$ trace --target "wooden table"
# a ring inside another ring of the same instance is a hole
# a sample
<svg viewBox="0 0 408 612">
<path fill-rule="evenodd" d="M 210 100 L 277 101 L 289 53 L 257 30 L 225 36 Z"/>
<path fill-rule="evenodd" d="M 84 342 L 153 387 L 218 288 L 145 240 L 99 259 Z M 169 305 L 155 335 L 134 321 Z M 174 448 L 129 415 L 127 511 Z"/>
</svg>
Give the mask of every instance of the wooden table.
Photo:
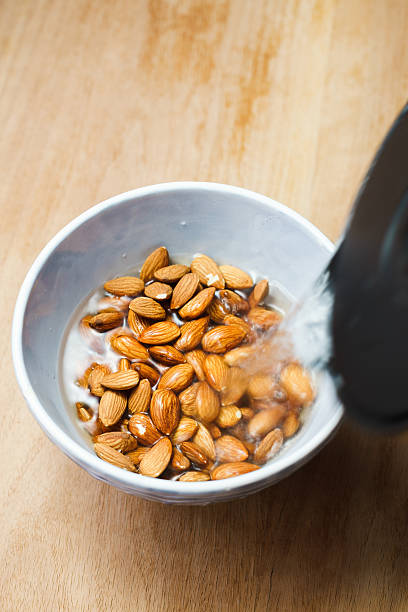
<svg viewBox="0 0 408 612">
<path fill-rule="evenodd" d="M 90 478 L 47 440 L 25 407 L 14 378 L 9 343 L 13 304 L 25 273 L 42 246 L 67 222 L 98 201 L 138 186 L 170 180 L 208 180 L 240 185 L 267 194 L 301 212 L 334 240 L 339 234 L 358 184 L 383 134 L 404 102 L 408 86 L 407 0 L 150 0 L 5 0 L 0 4 L 1 260 L 3 333 L 0 342 L 3 420 L 0 432 L 1 490 L 1 610 L 135 610 L 139 611 L 234 610 L 408 610 L 407 551 L 408 445 L 404 438 L 377 438 L 345 424 L 332 442 L 308 465 L 281 483 L 246 500 L 209 507 L 170 507 L 135 499 Z"/>
</svg>

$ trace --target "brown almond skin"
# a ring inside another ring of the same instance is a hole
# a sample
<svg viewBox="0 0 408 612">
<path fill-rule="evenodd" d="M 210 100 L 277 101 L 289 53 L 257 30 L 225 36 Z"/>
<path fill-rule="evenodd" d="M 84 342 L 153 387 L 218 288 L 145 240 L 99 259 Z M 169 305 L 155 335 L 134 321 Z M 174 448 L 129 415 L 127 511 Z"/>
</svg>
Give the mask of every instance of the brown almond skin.
<svg viewBox="0 0 408 612">
<path fill-rule="evenodd" d="M 181 364 L 186 362 L 186 357 L 179 351 L 170 345 L 165 345 L 161 346 L 153 346 L 149 348 L 150 357 L 161 363 L 169 366 Z"/>
<path fill-rule="evenodd" d="M 146 259 L 143 265 L 140 273 L 140 277 L 145 283 L 153 279 L 155 272 L 161 268 L 168 266 L 169 261 L 169 257 L 167 249 L 162 246 L 154 250 Z"/>
<path fill-rule="evenodd" d="M 259 464 L 262 464 L 273 457 L 280 449 L 282 445 L 283 441 L 283 435 L 280 429 L 276 428 L 267 434 L 263 440 L 259 444 L 254 453 L 254 461 Z"/>
<path fill-rule="evenodd" d="M 150 448 L 141 446 L 136 449 L 127 453 L 126 456 L 131 460 L 134 465 L 138 466 L 140 463 L 143 457 L 149 450 L 149 449 Z"/>
<path fill-rule="evenodd" d="M 137 314 L 148 319 L 158 320 L 162 320 L 166 318 L 166 313 L 162 306 L 156 301 L 151 298 L 147 297 L 137 297 L 131 301 L 129 305 L 129 309 L 134 311 Z"/>
<path fill-rule="evenodd" d="M 139 278 L 132 276 L 126 276 L 108 280 L 104 285 L 104 289 L 108 292 L 116 296 L 126 296 L 133 297 L 143 292 L 144 286 L 144 282 Z"/>
<path fill-rule="evenodd" d="M 163 301 L 169 299 L 172 294 L 172 287 L 167 284 L 159 282 L 153 282 L 145 287 L 144 292 L 146 296 L 159 301 Z"/>
<path fill-rule="evenodd" d="M 165 470 L 169 463 L 172 455 L 172 445 L 169 439 L 165 437 L 161 439 L 143 456 L 139 466 L 139 472 L 144 475 L 157 478 Z"/>
<path fill-rule="evenodd" d="M 131 434 L 123 432 L 107 432 L 99 435 L 94 439 L 94 442 L 98 442 L 106 444 L 119 451 L 123 451 L 124 452 L 134 450 L 137 446 L 137 441 Z"/>
<path fill-rule="evenodd" d="M 120 371 L 105 375 L 100 383 L 106 388 L 116 390 L 128 390 L 136 386 L 139 381 L 139 377 L 138 373 L 133 370 L 126 371 Z"/>
<path fill-rule="evenodd" d="M 190 364 L 184 363 L 169 368 L 162 376 L 157 387 L 160 389 L 171 389 L 175 392 L 178 393 L 182 391 L 192 383 L 194 376 L 194 370 Z"/>
<path fill-rule="evenodd" d="M 175 348 L 181 351 L 189 351 L 196 348 L 199 345 L 208 326 L 209 321 L 209 317 L 204 317 L 188 322 L 181 326 L 180 331 L 180 336 L 174 344 Z"/>
<path fill-rule="evenodd" d="M 309 405 L 314 400 L 314 393 L 310 378 L 306 370 L 296 363 L 291 363 L 283 369 L 280 375 L 280 383 L 284 390 L 286 391 L 289 401 L 298 405 Z"/>
<path fill-rule="evenodd" d="M 136 470 L 132 461 L 126 456 L 106 444 L 102 443 L 95 443 L 94 448 L 97 455 L 102 459 L 116 466 L 129 471 L 135 472 Z"/>
<path fill-rule="evenodd" d="M 219 426 L 224 429 L 226 428 L 233 427 L 241 420 L 242 416 L 241 410 L 235 405 L 231 404 L 232 405 L 222 406 L 221 407 L 216 421 Z"/>
<path fill-rule="evenodd" d="M 105 389 L 101 383 L 101 382 L 105 375 L 111 373 L 110 367 L 102 364 L 97 364 L 90 373 L 88 379 L 88 383 L 90 390 L 91 394 L 101 398 L 105 391 Z"/>
<path fill-rule="evenodd" d="M 245 462 L 234 462 L 230 463 L 225 463 L 218 466 L 212 471 L 211 476 L 212 480 L 218 480 L 238 476 L 248 473 L 255 470 L 259 469 L 259 466 L 251 463 Z"/>
<path fill-rule="evenodd" d="M 123 371 L 130 370 L 131 368 L 130 360 L 126 358 L 122 358 L 119 362 L 118 369 L 119 371 Z"/>
<path fill-rule="evenodd" d="M 178 479 L 179 482 L 198 482 L 209 481 L 211 476 L 207 473 L 199 471 L 188 471 L 181 475 Z"/>
<path fill-rule="evenodd" d="M 250 309 L 247 316 L 250 323 L 255 326 L 263 330 L 266 330 L 279 325 L 282 320 L 282 315 L 276 311 L 270 310 L 260 307 L 255 307 Z"/>
<path fill-rule="evenodd" d="M 199 447 L 195 443 L 187 441 L 180 444 L 180 448 L 183 454 L 193 463 L 199 467 L 206 467 L 209 463 L 208 459 Z"/>
<path fill-rule="evenodd" d="M 139 336 L 139 341 L 151 345 L 168 344 L 180 336 L 180 329 L 177 324 L 171 321 L 161 321 L 146 328 Z"/>
<path fill-rule="evenodd" d="M 224 358 L 226 362 L 229 366 L 237 366 L 242 364 L 253 356 L 257 349 L 253 346 L 244 345 L 246 346 L 240 346 L 225 353 Z"/>
<path fill-rule="evenodd" d="M 193 418 L 182 416 L 177 426 L 172 435 L 172 440 L 173 444 L 179 444 L 192 438 L 196 432 L 199 426 L 199 425 Z"/>
<path fill-rule="evenodd" d="M 254 438 L 263 436 L 279 425 L 286 413 L 286 409 L 280 404 L 276 404 L 271 408 L 265 409 L 255 414 L 253 418 L 248 423 L 248 434 Z"/>
<path fill-rule="evenodd" d="M 250 308 L 254 308 L 264 301 L 269 293 L 269 285 L 268 281 L 264 279 L 258 282 L 249 296 L 248 300 Z"/>
<path fill-rule="evenodd" d="M 102 333 L 115 328 L 122 325 L 123 319 L 123 313 L 116 311 L 114 312 L 102 312 L 95 315 L 89 319 L 89 326 L 97 331 Z"/>
<path fill-rule="evenodd" d="M 101 398 L 99 405 L 99 418 L 106 427 L 113 425 L 119 421 L 125 411 L 127 403 L 127 398 L 125 394 L 119 391 L 111 390 L 106 390 Z"/>
<path fill-rule="evenodd" d="M 128 313 L 127 320 L 129 327 L 134 333 L 138 340 L 140 336 L 145 329 L 151 325 L 151 322 L 147 319 L 138 315 L 134 311 L 129 309 Z"/>
<path fill-rule="evenodd" d="M 220 407 L 219 399 L 217 394 L 205 381 L 198 383 L 197 393 L 195 401 L 196 405 L 197 413 L 200 419 L 205 422 L 210 422 L 216 419 L 218 415 Z"/>
<path fill-rule="evenodd" d="M 238 346 L 245 339 L 245 333 L 242 328 L 235 325 L 231 325 L 227 326 L 217 326 L 206 332 L 202 339 L 202 345 L 204 350 L 208 352 L 217 354 L 224 353 Z"/>
<path fill-rule="evenodd" d="M 187 470 L 190 466 L 190 460 L 181 453 L 177 448 L 173 447 L 173 454 L 171 459 L 170 466 L 173 470 L 179 472 Z"/>
<path fill-rule="evenodd" d="M 159 269 L 154 272 L 154 278 L 158 281 L 166 283 L 171 283 L 178 282 L 183 276 L 189 272 L 189 267 L 181 264 L 174 264 Z"/>
<path fill-rule="evenodd" d="M 156 384 L 160 377 L 160 373 L 157 369 L 150 365 L 145 363 L 134 363 L 130 366 L 139 373 L 141 379 L 148 379 L 152 387 Z"/>
<path fill-rule="evenodd" d="M 276 383 L 272 376 L 266 373 L 259 372 L 255 374 L 249 379 L 248 388 L 248 394 L 254 399 L 273 398 L 276 387 Z"/>
<path fill-rule="evenodd" d="M 188 416 L 196 416 L 197 412 L 196 401 L 196 397 L 199 383 L 194 383 L 179 394 L 179 399 L 182 413 Z"/>
<path fill-rule="evenodd" d="M 224 279 L 220 269 L 213 259 L 206 255 L 201 254 L 195 257 L 191 263 L 191 270 L 198 275 L 200 282 L 205 286 L 212 286 L 218 289 L 223 289 L 225 285 Z"/>
<path fill-rule="evenodd" d="M 203 367 L 206 379 L 213 389 L 219 392 L 227 387 L 229 375 L 229 368 L 221 356 L 217 355 L 208 355 L 205 360 Z"/>
<path fill-rule="evenodd" d="M 248 421 L 254 416 L 255 412 L 254 410 L 248 407 L 240 407 L 241 414 L 244 421 Z"/>
<path fill-rule="evenodd" d="M 248 376 L 242 368 L 234 366 L 229 368 L 228 381 L 226 389 L 221 392 L 221 404 L 225 406 L 231 404 L 237 403 L 239 401 L 246 391 L 248 383 Z"/>
<path fill-rule="evenodd" d="M 233 436 L 229 435 L 224 435 L 216 440 L 215 445 L 217 460 L 222 463 L 245 461 L 248 457 L 248 451 L 241 441 Z"/>
<path fill-rule="evenodd" d="M 116 336 L 113 336 L 110 341 L 112 349 L 119 354 L 124 356 L 131 360 L 136 359 L 142 361 L 147 361 L 149 358 L 149 354 L 146 348 L 137 340 L 133 336 L 127 335 L 120 335 Z"/>
<path fill-rule="evenodd" d="M 137 387 L 133 389 L 129 395 L 128 400 L 128 409 L 132 414 L 140 412 L 147 412 L 149 408 L 150 404 L 151 394 L 151 387 L 150 383 L 148 379 L 142 379 L 139 383 Z"/>
<path fill-rule="evenodd" d="M 253 285 L 253 281 L 250 275 L 241 269 L 235 266 L 227 265 L 221 265 L 220 269 L 225 281 L 225 286 L 230 289 L 238 289 L 238 290 L 251 288 Z"/>
<path fill-rule="evenodd" d="M 215 292 L 215 287 L 209 287 L 201 291 L 185 304 L 179 311 L 179 316 L 184 319 L 189 320 L 195 319 L 201 316 L 205 311 L 211 302 L 214 296 Z"/>
<path fill-rule="evenodd" d="M 224 324 L 227 325 L 237 325 L 242 328 L 242 329 L 245 333 L 245 337 L 247 338 L 250 334 L 251 333 L 251 329 L 248 323 L 241 318 L 235 315 L 229 314 L 231 315 L 227 315 L 224 319 Z"/>
<path fill-rule="evenodd" d="M 169 389 L 159 389 L 153 392 L 150 405 L 150 415 L 154 424 L 163 434 L 170 435 L 177 426 L 180 419 L 180 405 L 179 400 L 175 393 Z"/>
<path fill-rule="evenodd" d="M 76 408 L 78 418 L 83 422 L 87 422 L 92 419 L 93 415 L 93 413 L 89 407 L 85 403 L 81 402 L 76 402 L 75 406 Z"/>
<path fill-rule="evenodd" d="M 214 297 L 207 309 L 207 312 L 213 322 L 220 324 L 224 323 L 224 320 L 227 315 L 231 313 L 231 311 L 228 305 L 218 298 Z"/>
<path fill-rule="evenodd" d="M 194 442 L 211 461 L 215 461 L 216 457 L 216 451 L 212 435 L 207 427 L 201 423 L 200 423 L 192 441 Z"/>
<path fill-rule="evenodd" d="M 194 368 L 195 374 L 199 381 L 203 381 L 206 377 L 203 369 L 205 358 L 206 360 L 206 355 L 203 351 L 199 349 L 195 349 L 186 353 L 185 356 L 186 361 Z"/>
<path fill-rule="evenodd" d="M 171 309 L 179 309 L 190 300 L 196 291 L 198 287 L 199 283 L 199 279 L 197 275 L 193 273 L 189 273 L 184 275 L 177 284 L 173 291 L 172 299 L 170 305 Z"/>
<path fill-rule="evenodd" d="M 159 432 L 149 416 L 143 413 L 137 413 L 131 417 L 128 424 L 129 430 L 143 446 L 150 446 L 159 440 L 161 436 L 160 432 Z"/>
<path fill-rule="evenodd" d="M 300 424 L 299 417 L 293 412 L 288 414 L 283 423 L 282 428 L 285 438 L 290 438 L 296 433 L 299 428 Z"/>
<path fill-rule="evenodd" d="M 229 309 L 231 314 L 244 313 L 248 312 L 249 308 L 248 301 L 243 298 L 233 291 L 228 289 L 220 291 L 219 295 L 221 300 Z"/>
</svg>

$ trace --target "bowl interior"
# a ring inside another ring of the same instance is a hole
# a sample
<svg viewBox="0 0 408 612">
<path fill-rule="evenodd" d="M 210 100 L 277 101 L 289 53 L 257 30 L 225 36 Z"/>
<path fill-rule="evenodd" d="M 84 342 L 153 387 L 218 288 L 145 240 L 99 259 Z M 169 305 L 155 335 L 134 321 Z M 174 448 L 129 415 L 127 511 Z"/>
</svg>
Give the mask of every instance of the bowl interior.
<svg viewBox="0 0 408 612">
<path fill-rule="evenodd" d="M 212 184 L 173 183 L 139 190 L 118 196 L 89 210 L 62 230 L 44 250 L 34 264 L 21 291 L 16 311 L 16 319 L 24 313 L 23 322 L 15 320 L 14 341 L 19 343 L 17 332 L 21 332 L 21 357 L 29 385 L 54 425 L 83 448 L 89 450 L 88 445 L 75 426 L 62 399 L 58 378 L 58 362 L 60 348 L 66 326 L 78 304 L 94 289 L 110 278 L 132 269 L 154 248 L 163 244 L 173 253 L 190 258 L 196 252 L 205 252 L 221 263 L 233 263 L 251 272 L 255 278 L 267 277 L 286 288 L 295 298 L 299 298 L 329 260 L 332 248 L 330 242 L 313 226 L 291 211 L 264 197 L 245 190 Z M 296 452 L 310 445 L 311 440 L 338 416 L 339 407 L 330 381 L 323 381 L 318 401 L 310 412 L 301 431 L 281 453 L 302 459 L 303 455 Z M 273 462 L 279 465 L 272 472 L 279 473 L 280 456 Z M 136 489 L 144 486 L 138 476 Z M 15 358 L 18 376 L 20 366 Z"/>
</svg>

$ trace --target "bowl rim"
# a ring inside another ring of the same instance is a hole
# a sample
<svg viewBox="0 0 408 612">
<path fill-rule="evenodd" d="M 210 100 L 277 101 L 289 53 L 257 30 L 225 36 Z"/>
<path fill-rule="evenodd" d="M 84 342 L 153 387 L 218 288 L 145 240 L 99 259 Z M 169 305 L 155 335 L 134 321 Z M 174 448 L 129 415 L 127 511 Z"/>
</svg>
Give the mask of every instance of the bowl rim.
<svg viewBox="0 0 408 612">
<path fill-rule="evenodd" d="M 176 181 L 155 184 L 134 189 L 109 198 L 91 207 L 64 226 L 42 249 L 29 269 L 19 291 L 15 306 L 12 324 L 12 355 L 15 373 L 20 389 L 32 414 L 48 437 L 69 457 L 96 476 L 135 493 L 146 491 L 157 497 L 161 494 L 165 497 L 169 496 L 196 499 L 202 497 L 210 499 L 212 494 L 219 494 L 246 489 L 250 485 L 249 490 L 265 481 L 265 487 L 270 479 L 282 472 L 282 478 L 288 470 L 294 470 L 307 460 L 311 458 L 336 429 L 343 415 L 343 409 L 339 401 L 335 404 L 334 413 L 328 422 L 309 440 L 297 449 L 288 454 L 284 453 L 272 462 L 266 464 L 259 469 L 236 478 L 204 482 L 187 482 L 150 478 L 124 470 L 108 463 L 97 457 L 91 450 L 83 447 L 60 428 L 45 410 L 31 385 L 24 361 L 23 352 L 23 324 L 27 302 L 34 284 L 43 265 L 60 243 L 82 224 L 105 210 L 132 199 L 165 192 L 194 190 L 203 192 L 208 191 L 246 197 L 291 217 L 304 227 L 329 254 L 334 251 L 334 245 L 319 229 L 297 212 L 268 197 L 247 189 L 213 182 Z"/>
</svg>

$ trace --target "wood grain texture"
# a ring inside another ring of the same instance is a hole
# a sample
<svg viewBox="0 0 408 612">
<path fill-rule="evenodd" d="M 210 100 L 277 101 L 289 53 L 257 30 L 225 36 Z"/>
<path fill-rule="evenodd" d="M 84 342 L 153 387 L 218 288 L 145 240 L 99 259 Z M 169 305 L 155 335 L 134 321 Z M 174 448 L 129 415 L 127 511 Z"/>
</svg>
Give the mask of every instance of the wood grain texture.
<svg viewBox="0 0 408 612">
<path fill-rule="evenodd" d="M 3 419 L 0 434 L 1 493 L 0 610 L 163 610 L 167 611 L 236 610 L 407 610 L 408 587 L 405 575 L 408 561 L 408 446 L 406 438 L 376 438 L 345 424 L 325 449 L 302 470 L 281 483 L 246 500 L 204 508 L 168 507 L 138 500 L 92 479 L 48 441 L 27 411 L 12 374 L 9 332 L 14 302 L 25 273 L 42 246 L 68 221 L 100 200 L 138 186 L 170 180 L 210 180 L 240 185 L 265 193 L 301 212 L 334 240 L 339 234 L 358 184 L 379 141 L 405 99 L 408 83 L 407 0 L 137 0 L 37 0 L 3 0 L 0 5 L 0 167 L 0 219 L 2 288 L 0 306 L 6 332 L 0 341 Z"/>
</svg>

